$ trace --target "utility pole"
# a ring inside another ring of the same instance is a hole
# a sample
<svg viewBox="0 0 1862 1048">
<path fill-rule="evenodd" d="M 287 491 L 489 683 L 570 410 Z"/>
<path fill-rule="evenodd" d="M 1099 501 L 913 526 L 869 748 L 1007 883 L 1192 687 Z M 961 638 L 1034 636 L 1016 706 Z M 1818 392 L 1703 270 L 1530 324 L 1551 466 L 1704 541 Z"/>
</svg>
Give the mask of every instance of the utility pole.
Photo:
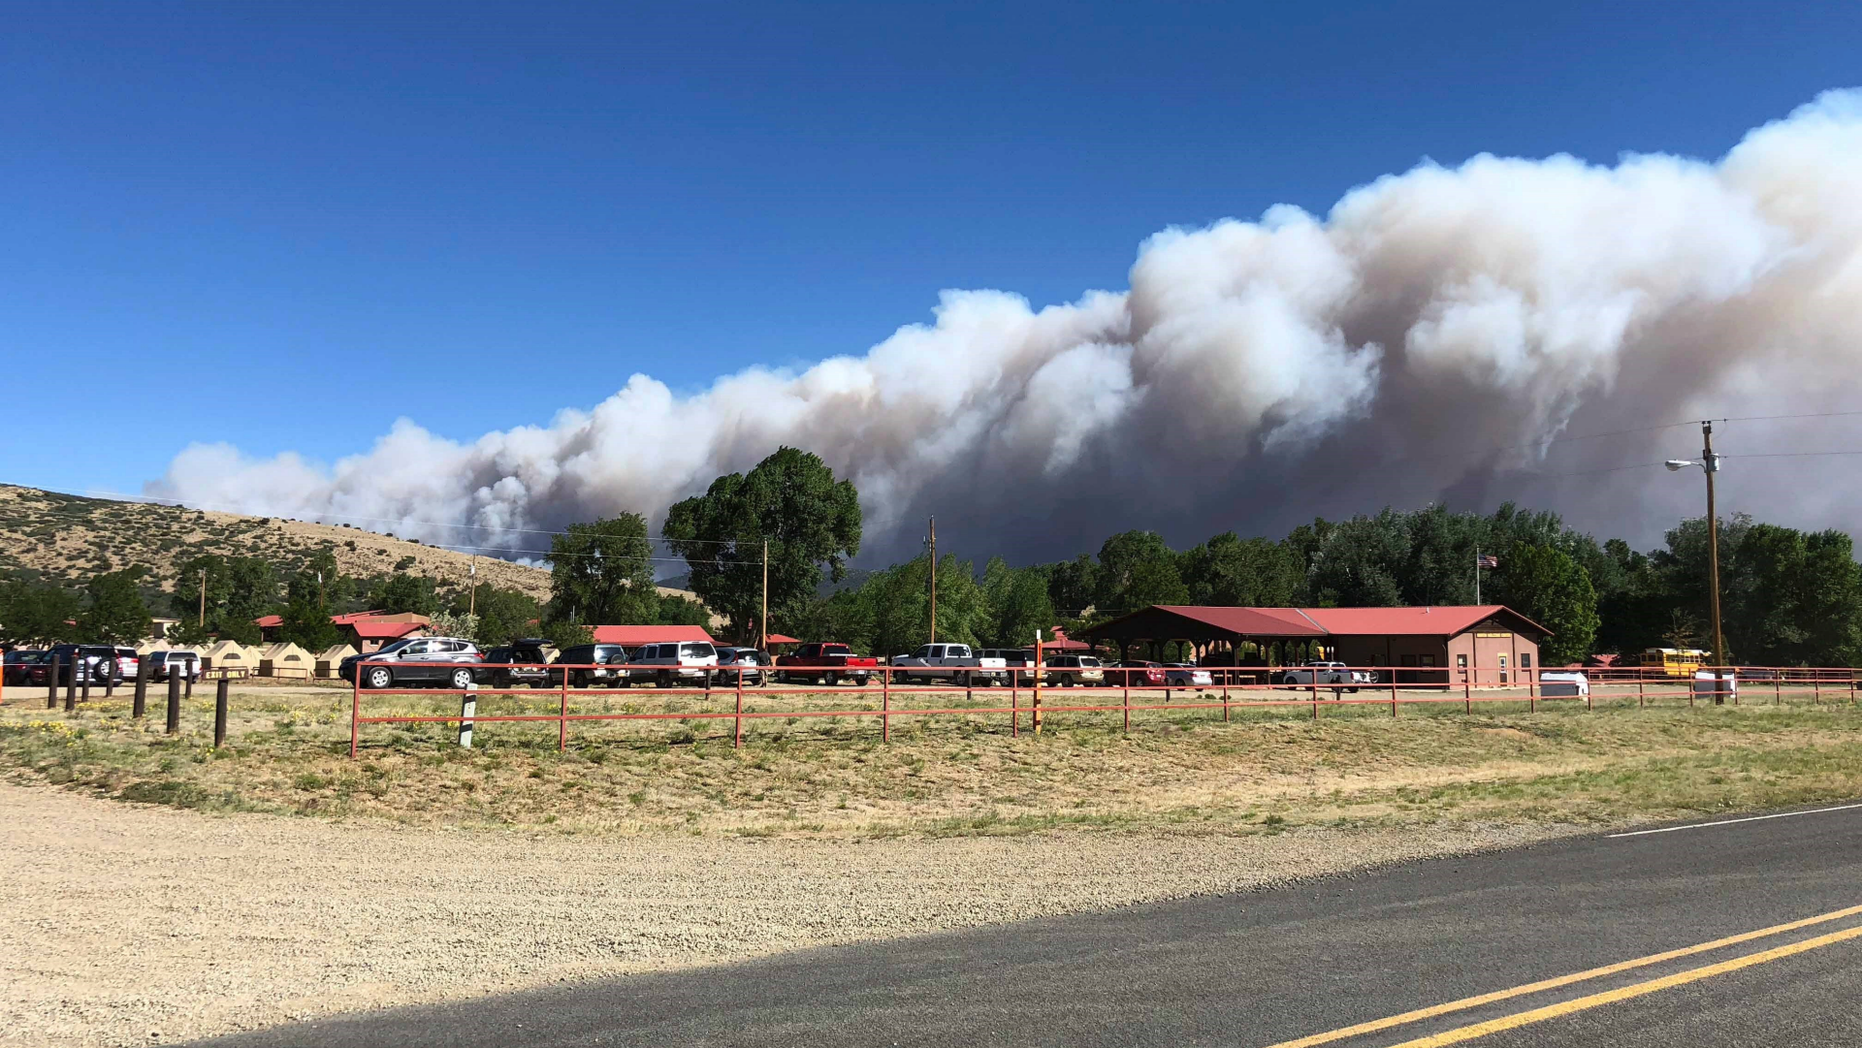
<svg viewBox="0 0 1862 1048">
<path fill-rule="evenodd" d="M 1474 574 L 1475 578 L 1476 598 L 1475 605 L 1481 605 L 1481 555 L 1477 546 L 1475 553 Z"/>
<path fill-rule="evenodd" d="M 476 585 L 475 581 L 476 571 L 476 556 L 474 553 L 469 560 L 469 581 L 468 585 L 469 593 L 469 615 L 475 615 Z"/>
<path fill-rule="evenodd" d="M 761 642 L 758 650 L 767 651 L 769 633 L 767 620 L 768 616 L 768 541 L 766 537 L 763 541 L 762 587 L 762 598 L 760 620 Z"/>
<path fill-rule="evenodd" d="M 1710 602 L 1715 664 L 1715 704 L 1724 702 L 1723 668 L 1728 662 L 1722 627 L 1717 537 L 1717 515 L 1715 495 L 1715 475 L 1720 465 L 1711 445 L 1711 420 L 1704 420 L 1702 424 L 1704 445 L 1702 455 L 1702 463 L 1706 478 L 1707 494 L 1707 520 L 1710 560 Z"/>
<path fill-rule="evenodd" d="M 930 643 L 936 643 L 937 576 L 938 564 L 936 548 L 935 517 L 931 516 L 929 523 L 928 541 L 930 562 Z"/>
<path fill-rule="evenodd" d="M 204 617 L 206 590 L 206 571 L 203 567 L 200 572 L 199 610 L 197 624 L 197 628 L 204 628 Z"/>
</svg>

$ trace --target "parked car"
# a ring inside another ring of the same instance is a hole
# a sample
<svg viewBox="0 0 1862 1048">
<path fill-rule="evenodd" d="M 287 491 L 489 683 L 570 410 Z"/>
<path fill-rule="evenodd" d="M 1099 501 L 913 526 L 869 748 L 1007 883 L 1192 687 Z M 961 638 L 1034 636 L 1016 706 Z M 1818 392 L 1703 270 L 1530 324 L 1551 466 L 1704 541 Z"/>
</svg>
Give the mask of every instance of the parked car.
<svg viewBox="0 0 1862 1048">
<path fill-rule="evenodd" d="M 1045 674 L 1034 669 L 1036 661 L 1034 649 L 1030 648 L 992 648 L 981 650 L 980 657 L 986 659 L 1001 658 L 1008 669 L 1014 672 L 1015 680 L 1023 686 L 1033 686 L 1038 673 L 1045 680 Z"/>
<path fill-rule="evenodd" d="M 112 646 L 89 644 L 57 644 L 48 650 L 48 664 L 56 668 L 57 682 L 61 685 L 72 683 L 75 665 L 75 682 L 81 684 L 89 682 L 98 686 L 114 680 L 116 652 Z"/>
<path fill-rule="evenodd" d="M 541 688 L 550 686 L 548 640 L 533 638 L 517 640 L 510 644 L 488 649 L 484 658 L 489 683 L 496 688 L 512 688 L 522 686 Z"/>
<path fill-rule="evenodd" d="M 44 670 L 39 668 L 44 665 L 48 653 L 42 650 L 32 649 L 17 649 L 5 653 L 3 675 L 5 683 L 9 685 L 23 685 L 34 682 L 36 669 L 37 683 L 44 684 Z"/>
<path fill-rule="evenodd" d="M 1166 663 L 1164 668 L 1166 685 L 1172 687 L 1190 687 L 1200 689 L 1212 686 L 1214 680 L 1209 670 L 1198 667 L 1192 663 Z"/>
<path fill-rule="evenodd" d="M 680 641 L 642 645 L 634 651 L 626 663 L 622 686 L 650 682 L 663 689 L 679 684 L 702 683 L 714 678 L 719 661 L 715 646 L 708 642 Z"/>
<path fill-rule="evenodd" d="M 765 669 L 771 661 L 766 653 L 756 648 L 724 646 L 716 648 L 720 670 L 718 679 L 725 683 L 735 684 L 740 682 L 751 685 L 760 684 L 764 681 Z"/>
<path fill-rule="evenodd" d="M 1105 685 L 1105 670 L 1101 661 L 1094 655 L 1062 654 L 1046 659 L 1047 671 L 1052 683 L 1062 686 L 1079 686 L 1096 687 Z"/>
<path fill-rule="evenodd" d="M 1276 672 L 1275 681 L 1280 684 L 1290 686 L 1320 684 L 1325 685 L 1344 686 L 1342 690 L 1356 692 L 1359 685 L 1374 685 L 1377 681 L 1373 672 L 1365 670 L 1353 670 L 1340 661 L 1308 661 L 1299 667 L 1282 669 Z"/>
<path fill-rule="evenodd" d="M 150 664 L 150 679 L 156 681 L 166 681 L 172 673 L 179 674 L 182 680 L 199 681 L 201 674 L 201 660 L 199 655 L 193 651 L 177 650 L 164 650 L 150 653 L 148 657 Z"/>
<path fill-rule="evenodd" d="M 429 637 L 397 640 L 374 652 L 346 657 L 339 666 L 339 675 L 343 680 L 355 681 L 359 663 L 372 663 L 362 670 L 361 686 L 375 690 L 405 684 L 433 684 L 461 690 L 484 679 L 483 656 L 472 642 L 460 638 Z"/>
<path fill-rule="evenodd" d="M 1584 697 L 1590 694 L 1589 680 L 1585 673 L 1577 671 L 1542 671 L 1539 675 L 1539 695 L 1544 698 L 1565 697 Z"/>
<path fill-rule="evenodd" d="M 967 644 L 924 644 L 911 655 L 894 661 L 894 679 L 915 682 L 941 680 L 963 685 L 1005 685 L 1009 677 L 1005 659 L 1001 657 L 981 658 Z"/>
<path fill-rule="evenodd" d="M 846 679 L 863 686 L 879 671 L 877 658 L 856 655 L 847 644 L 832 642 L 819 642 L 800 645 L 792 654 L 778 657 L 775 661 L 776 679 L 782 683 L 811 682 L 830 686 Z"/>
<path fill-rule="evenodd" d="M 551 686 L 560 686 L 567 673 L 569 686 L 581 688 L 612 684 L 626 685 L 628 672 L 619 665 L 628 662 L 628 653 L 622 645 L 601 643 L 574 646 L 560 651 L 548 673 L 548 681 Z"/>
<path fill-rule="evenodd" d="M 1163 687 L 1167 683 L 1165 670 L 1161 663 L 1143 660 L 1126 660 L 1103 669 L 1105 683 L 1115 686 L 1128 687 Z"/>
<path fill-rule="evenodd" d="M 118 647 L 114 649 L 116 654 L 115 663 L 118 682 L 136 679 L 139 672 L 140 658 L 135 648 L 125 647 Z"/>
</svg>

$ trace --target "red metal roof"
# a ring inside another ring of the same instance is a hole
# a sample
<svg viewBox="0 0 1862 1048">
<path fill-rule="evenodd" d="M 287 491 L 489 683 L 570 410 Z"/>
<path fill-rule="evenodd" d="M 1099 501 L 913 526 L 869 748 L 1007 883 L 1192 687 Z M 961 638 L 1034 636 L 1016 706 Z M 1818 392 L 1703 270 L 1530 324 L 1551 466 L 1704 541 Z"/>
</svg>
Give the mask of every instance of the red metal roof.
<svg viewBox="0 0 1862 1048">
<path fill-rule="evenodd" d="M 1089 651 L 1092 646 L 1088 643 L 1071 639 L 1066 634 L 1061 628 L 1056 628 L 1051 631 L 1051 639 L 1043 643 L 1044 649 L 1050 651 Z"/>
<path fill-rule="evenodd" d="M 645 644 L 684 641 L 712 642 L 713 639 L 703 627 L 692 625 L 602 625 L 591 628 L 597 643 L 618 644 L 629 647 Z"/>
<path fill-rule="evenodd" d="M 1325 635 L 1326 630 L 1297 609 L 1286 608 L 1173 606 L 1157 605 L 1159 609 L 1204 623 L 1229 632 L 1251 636 L 1315 637 Z"/>
<path fill-rule="evenodd" d="M 773 633 L 768 635 L 766 642 L 772 645 L 791 645 L 801 643 L 799 639 L 778 633 Z"/>
<path fill-rule="evenodd" d="M 255 625 L 263 628 L 273 628 L 282 626 L 283 622 L 282 615 L 275 614 L 261 616 L 254 620 Z"/>
<path fill-rule="evenodd" d="M 398 639 L 418 630 L 426 629 L 428 624 L 415 622 L 382 622 L 364 618 L 347 623 L 347 628 L 353 631 L 360 639 L 379 640 Z"/>
<path fill-rule="evenodd" d="M 1446 636 L 1460 633 L 1494 616 L 1509 617 L 1548 635 L 1552 632 L 1503 605 L 1391 607 L 1305 608 L 1214 607 L 1158 605 L 1132 614 L 1142 614 L 1148 610 L 1162 611 L 1243 636 L 1300 638 L 1345 635 L 1349 636 L 1384 635 Z M 1113 624 L 1109 623 L 1094 628 L 1094 633 Z"/>
<path fill-rule="evenodd" d="M 1462 632 L 1489 618 L 1502 614 L 1518 615 L 1502 605 L 1477 606 L 1314 608 L 1301 609 L 1330 634 L 1357 635 L 1450 635 Z"/>
</svg>

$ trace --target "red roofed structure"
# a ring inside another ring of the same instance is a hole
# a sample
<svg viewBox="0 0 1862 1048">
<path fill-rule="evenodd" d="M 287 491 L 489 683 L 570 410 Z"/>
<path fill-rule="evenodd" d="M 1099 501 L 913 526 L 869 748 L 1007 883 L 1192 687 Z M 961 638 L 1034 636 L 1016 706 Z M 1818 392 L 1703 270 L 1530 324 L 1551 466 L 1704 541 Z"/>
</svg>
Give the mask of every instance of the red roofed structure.
<svg viewBox="0 0 1862 1048">
<path fill-rule="evenodd" d="M 1395 667 L 1398 682 L 1509 683 L 1537 679 L 1540 643 L 1551 631 L 1503 605 L 1398 607 L 1310 608 L 1209 607 L 1154 605 L 1084 631 L 1095 642 L 1115 645 L 1125 657 L 1133 645 L 1148 645 L 1156 656 L 1164 644 L 1179 642 L 1191 645 L 1204 665 L 1235 665 L 1244 646 L 1252 651 L 1240 665 L 1278 666 L 1313 658 L 1335 659 L 1356 667 Z M 1439 668 L 1436 673 L 1403 672 L 1411 668 Z"/>
<path fill-rule="evenodd" d="M 1050 631 L 1050 639 L 1043 642 L 1043 650 L 1055 652 L 1083 652 L 1090 651 L 1093 646 L 1089 643 L 1069 638 L 1063 629 L 1055 628 Z"/>
<path fill-rule="evenodd" d="M 595 643 L 617 644 L 630 649 L 645 644 L 688 641 L 715 643 L 712 637 L 703 627 L 694 625 L 602 625 L 592 627 Z"/>
</svg>

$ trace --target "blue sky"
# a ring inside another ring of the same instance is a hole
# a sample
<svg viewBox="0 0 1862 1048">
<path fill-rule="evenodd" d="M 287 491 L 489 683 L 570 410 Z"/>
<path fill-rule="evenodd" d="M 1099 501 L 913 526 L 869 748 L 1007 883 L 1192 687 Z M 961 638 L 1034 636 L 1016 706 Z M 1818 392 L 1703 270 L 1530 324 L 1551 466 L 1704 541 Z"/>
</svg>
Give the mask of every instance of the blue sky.
<svg viewBox="0 0 1862 1048">
<path fill-rule="evenodd" d="M 1750 128 L 1856 76 L 1860 17 L 1855 4 L 1076 4 L 616 5 L 88 5 L 9 5 L 0 52 L 0 340 L 12 418 L 0 447 L 0 481 L 135 492 L 189 442 L 227 440 L 256 455 L 291 449 L 325 460 L 363 450 L 401 414 L 457 439 L 596 404 L 641 370 L 688 391 L 751 363 L 794 364 L 864 349 L 902 324 L 926 319 L 941 287 L 1003 287 L 1043 304 L 1123 285 L 1139 241 L 1162 227 L 1256 214 L 1280 201 L 1323 210 L 1347 188 L 1430 157 L 1451 164 L 1479 151 L 1613 160 L 1624 150 L 1718 155 Z M 164 407 L 176 379 L 211 399 Z"/>
</svg>

